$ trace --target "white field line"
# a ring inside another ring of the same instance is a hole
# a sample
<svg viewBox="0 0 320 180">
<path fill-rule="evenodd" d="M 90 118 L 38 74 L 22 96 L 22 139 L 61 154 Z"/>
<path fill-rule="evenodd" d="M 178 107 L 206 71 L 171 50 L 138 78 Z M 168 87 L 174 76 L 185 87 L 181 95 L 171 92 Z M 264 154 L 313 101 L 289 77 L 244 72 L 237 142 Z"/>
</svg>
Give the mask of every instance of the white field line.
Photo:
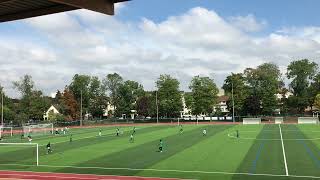
<svg viewBox="0 0 320 180">
<path fill-rule="evenodd" d="M 238 138 L 233 135 L 232 136 L 229 132 L 228 134 L 228 137 L 236 139 L 251 140 L 257 140 L 272 141 L 281 141 L 281 138 L 252 138 L 240 137 Z M 320 138 L 307 138 L 305 139 L 284 139 L 282 140 L 291 141 L 301 141 L 299 140 L 311 141 L 320 140 Z"/>
<path fill-rule="evenodd" d="M 287 162 L 286 157 L 284 144 L 282 135 L 281 126 L 279 123 L 279 128 L 281 140 L 282 146 L 283 155 L 285 168 L 286 172 L 286 176 L 290 175 L 288 173 L 288 171 Z"/>
<path fill-rule="evenodd" d="M 157 177 L 151 176 L 153 177 L 145 176 L 132 176 L 114 175 L 109 175 L 91 174 L 87 174 L 67 173 L 51 172 L 45 171 L 47 172 L 26 171 L 15 171 L 21 173 L 21 172 L 28 173 L 35 173 L 38 175 L 27 175 L 23 174 L 5 173 L 1 172 L 7 170 L 0 170 L 0 176 L 3 175 L 23 176 L 29 176 L 48 177 L 56 177 L 69 179 L 67 178 L 72 178 L 74 179 L 76 177 L 62 177 L 62 175 L 66 175 L 87 176 L 94 176 L 97 178 L 89 178 L 92 179 L 100 179 L 102 177 L 116 177 L 118 178 L 114 180 L 118 180 L 119 177 L 123 177 L 126 178 L 130 177 L 144 179 L 149 179 L 156 178 L 166 180 L 166 179 L 187 180 L 198 180 L 196 179 L 187 179 L 173 178 Z M 86 178 L 81 178 L 77 177 L 77 179 L 89 179 L 88 177 Z M 47 173 L 52 173 L 52 175 L 46 175 L 44 174 L 49 174 Z M 107 180 L 111 180 L 113 179 L 109 179 Z M 98 178 L 99 176 L 100 178 Z M 44 175 L 41 175 L 42 174 Z"/>
<path fill-rule="evenodd" d="M 101 137 L 98 135 L 88 136 L 80 138 L 74 139 L 72 140 L 75 141 L 86 139 L 97 137 L 97 138 L 110 137 L 115 136 L 115 133 L 108 133 L 106 134 L 101 136 Z M 50 144 L 57 144 L 62 143 L 69 142 L 69 140 L 64 140 L 66 141 L 58 141 Z M 46 146 L 46 144 L 39 144 L 39 146 Z M 122 131 L 125 132 L 129 132 L 132 130 L 125 130 L 127 131 Z M 70 136 L 63 136 L 67 138 L 68 137 Z M 122 136 L 121 136 L 119 137 L 124 137 Z"/>
<path fill-rule="evenodd" d="M 138 171 L 145 171 L 162 172 L 166 172 L 185 173 L 189 173 L 208 174 L 213 174 L 232 175 L 236 175 L 253 176 L 257 176 L 276 177 L 290 177 L 295 178 L 314 179 L 320 179 L 320 177 L 316 176 L 310 176 L 294 175 L 274 174 L 263 174 L 249 173 L 233 172 L 213 171 L 197 171 L 185 170 L 181 170 L 169 169 L 171 170 L 165 169 L 148 169 L 128 168 L 117 168 L 97 167 L 88 167 L 68 166 L 48 165 L 39 165 L 38 167 L 66 168 L 83 169 L 92 169 L 111 170 L 119 170 Z M 33 165 L 13 164 L 0 164 L 0 166 L 6 166 L 4 165 L 11 166 L 18 166 L 37 167 Z"/>
</svg>

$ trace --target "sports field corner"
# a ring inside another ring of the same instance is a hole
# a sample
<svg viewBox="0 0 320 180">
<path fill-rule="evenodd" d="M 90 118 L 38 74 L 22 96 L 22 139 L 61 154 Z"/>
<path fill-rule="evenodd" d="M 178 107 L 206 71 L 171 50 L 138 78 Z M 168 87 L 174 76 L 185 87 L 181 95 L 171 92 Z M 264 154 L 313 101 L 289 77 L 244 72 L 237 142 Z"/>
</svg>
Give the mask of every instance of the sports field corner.
<svg viewBox="0 0 320 180">
<path fill-rule="evenodd" d="M 53 136 L 54 135 L 34 137 L 33 142 L 39 144 L 39 166 L 36 165 L 35 146 L 25 146 L 5 145 L 5 143 L 19 143 L 26 141 L 15 136 L 5 139 L 0 148 L 1 161 L 0 166 L 0 178 L 36 179 L 45 177 L 55 179 L 61 178 L 66 179 L 126 179 L 164 178 L 183 179 L 294 179 L 320 179 L 320 142 L 320 130 L 319 125 L 295 124 L 263 124 L 253 125 L 231 124 L 216 124 L 183 124 L 183 132 L 180 132 L 181 127 L 177 125 L 146 125 L 136 126 L 136 132 L 133 143 L 129 141 L 129 137 L 132 132 L 133 126 L 108 126 L 79 128 L 69 129 L 73 136 L 73 141 L 69 142 L 69 135 Z M 164 141 L 163 152 L 157 151 L 160 138 Z M 46 145 L 49 141 L 52 145 L 52 153 L 47 154 Z M 116 128 L 120 129 L 122 135 L 116 136 Z M 203 129 L 207 129 L 207 135 L 203 135 Z M 97 135 L 102 129 L 102 136 Z M 235 136 L 238 130 L 239 137 Z"/>
</svg>

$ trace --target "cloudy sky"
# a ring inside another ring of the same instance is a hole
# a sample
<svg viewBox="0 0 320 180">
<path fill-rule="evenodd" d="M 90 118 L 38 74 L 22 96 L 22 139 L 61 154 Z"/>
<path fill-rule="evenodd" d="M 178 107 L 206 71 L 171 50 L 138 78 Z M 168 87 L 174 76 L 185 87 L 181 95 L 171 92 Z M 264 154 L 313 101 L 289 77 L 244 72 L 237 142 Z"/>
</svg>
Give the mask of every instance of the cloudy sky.
<svg viewBox="0 0 320 180">
<path fill-rule="evenodd" d="M 241 72 L 247 67 L 254 67 L 265 62 L 273 62 L 279 65 L 283 73 L 290 61 L 304 58 L 308 58 L 320 64 L 320 21 L 319 0 L 258 0 L 222 0 L 135 0 L 117 5 L 116 16 L 107 16 L 85 10 L 81 10 L 0 24 L 0 83 L 11 97 L 16 97 L 17 93 L 12 86 L 12 81 L 16 81 L 25 74 L 32 75 L 37 88 L 49 95 L 69 84 L 75 73 L 92 75 L 102 77 L 109 73 L 117 72 L 127 79 L 135 80 L 143 84 L 147 90 L 154 90 L 155 82 L 160 74 L 170 74 L 180 80 L 182 90 L 187 90 L 192 76 L 199 75 L 209 76 L 214 79 L 219 86 L 223 85 L 224 78 L 232 72 Z"/>
</svg>

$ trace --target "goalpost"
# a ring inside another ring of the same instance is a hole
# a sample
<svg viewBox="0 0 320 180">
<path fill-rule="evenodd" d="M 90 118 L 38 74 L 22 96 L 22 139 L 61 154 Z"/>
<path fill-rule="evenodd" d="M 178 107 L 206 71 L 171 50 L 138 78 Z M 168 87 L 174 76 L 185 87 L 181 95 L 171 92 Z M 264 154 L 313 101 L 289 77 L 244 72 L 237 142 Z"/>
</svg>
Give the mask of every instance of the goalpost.
<svg viewBox="0 0 320 180">
<path fill-rule="evenodd" d="M 299 117 L 298 120 L 298 124 L 318 124 L 319 122 L 319 118 L 317 117 Z"/>
<path fill-rule="evenodd" d="M 29 165 L 32 164 L 38 166 L 39 166 L 39 147 L 38 143 L 1 143 L 0 141 L 0 151 L 1 159 L 0 164 L 25 164 Z"/>
<path fill-rule="evenodd" d="M 283 123 L 283 119 L 285 118 L 282 117 L 275 117 L 275 124 L 282 124 Z"/>
<path fill-rule="evenodd" d="M 23 128 L 24 136 L 26 137 L 30 135 L 31 136 L 38 136 L 45 135 L 54 134 L 53 125 L 54 124 L 51 123 L 47 124 L 43 124 L 31 125 L 23 126 Z"/>
<path fill-rule="evenodd" d="M 243 118 L 243 124 L 261 124 L 261 118 Z"/>
<path fill-rule="evenodd" d="M 12 137 L 13 135 L 13 128 L 11 127 L 4 127 L 0 126 L 0 137 L 2 137 L 6 135 L 8 135 Z"/>
</svg>

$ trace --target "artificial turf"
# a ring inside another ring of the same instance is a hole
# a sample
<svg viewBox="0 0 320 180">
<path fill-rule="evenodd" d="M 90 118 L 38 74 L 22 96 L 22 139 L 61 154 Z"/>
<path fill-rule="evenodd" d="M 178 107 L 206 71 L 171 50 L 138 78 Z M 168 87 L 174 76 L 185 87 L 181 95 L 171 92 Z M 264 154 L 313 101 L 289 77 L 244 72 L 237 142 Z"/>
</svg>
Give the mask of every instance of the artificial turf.
<svg viewBox="0 0 320 180">
<path fill-rule="evenodd" d="M 171 177 L 191 179 L 290 179 L 302 179 L 320 177 L 320 129 L 318 125 L 281 125 L 283 139 L 289 176 L 286 176 L 285 166 L 280 135 L 279 125 L 265 124 L 267 125 L 183 125 L 184 130 L 181 135 L 179 126 L 171 125 L 137 126 L 134 143 L 129 143 L 129 137 L 132 132 L 133 127 L 119 127 L 123 132 L 119 137 L 115 136 L 116 127 L 103 127 L 79 129 L 72 129 L 68 132 L 73 134 L 73 142 L 69 142 L 70 135 L 52 136 L 44 136 L 34 137 L 33 143 L 38 143 L 40 147 L 40 166 L 35 166 L 35 147 L 0 145 L 0 169 L 8 170 L 38 171 L 95 174 L 127 175 L 159 177 Z M 7 138 L 2 142 L 27 142 L 17 137 Z M 52 145 L 53 153 L 47 155 L 45 146 L 49 141 Z M 164 143 L 164 152 L 158 152 L 158 143 L 161 138 Z M 236 129 L 240 132 L 240 138 L 235 138 Z M 207 129 L 207 136 L 202 135 L 202 129 Z M 103 136 L 99 138 L 98 133 L 101 128 Z"/>
</svg>

